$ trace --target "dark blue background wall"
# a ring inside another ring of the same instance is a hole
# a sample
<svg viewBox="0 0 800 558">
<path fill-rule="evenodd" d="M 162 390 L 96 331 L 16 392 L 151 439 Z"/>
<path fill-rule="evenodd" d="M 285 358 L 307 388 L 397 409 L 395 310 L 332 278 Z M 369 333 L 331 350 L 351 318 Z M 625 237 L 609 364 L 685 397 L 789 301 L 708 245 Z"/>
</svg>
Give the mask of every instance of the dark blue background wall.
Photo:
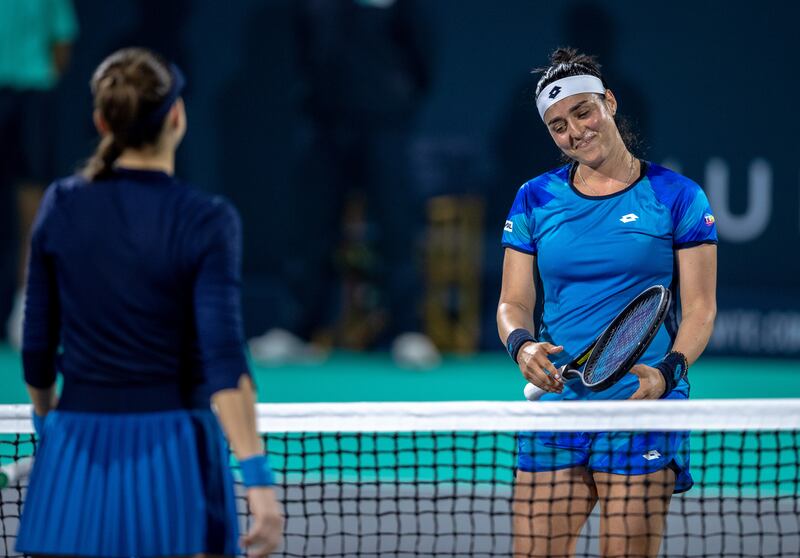
<svg viewBox="0 0 800 558">
<path fill-rule="evenodd" d="M 486 198 L 485 293 L 485 347 L 494 346 L 493 312 L 499 281 L 500 251 L 497 244 L 506 210 L 521 182 L 556 164 L 559 156 L 531 107 L 529 69 L 545 64 L 549 50 L 569 43 L 599 55 L 622 112 L 632 117 L 643 140 L 640 156 L 671 165 L 705 186 L 714 206 L 720 233 L 720 312 L 711 352 L 800 356 L 800 261 L 796 256 L 800 230 L 800 122 L 797 97 L 799 89 L 796 23 L 800 10 L 794 2 L 673 1 L 668 3 L 619 0 L 614 2 L 431 0 L 424 5 L 433 40 L 434 87 L 418 123 L 417 157 L 420 180 L 415 183 L 422 197 L 440 190 L 469 190 Z M 225 194 L 237 204 L 244 218 L 247 323 L 251 334 L 281 321 L 288 311 L 276 274 L 292 261 L 285 240 L 297 231 L 299 216 L 279 210 L 300 191 L 292 176 L 300 118 L 289 0 L 216 2 L 212 1 L 76 0 L 82 30 L 72 66 L 61 85 L 61 113 L 58 133 L 62 171 L 68 171 L 94 147 L 87 82 L 96 63 L 117 46 L 135 44 L 155 47 L 184 66 L 190 82 L 186 95 L 191 130 L 179 155 L 180 174 L 203 189 Z M 425 180 L 437 164 L 445 180 Z M 454 169 L 446 162 L 459 159 L 470 163 Z"/>
</svg>

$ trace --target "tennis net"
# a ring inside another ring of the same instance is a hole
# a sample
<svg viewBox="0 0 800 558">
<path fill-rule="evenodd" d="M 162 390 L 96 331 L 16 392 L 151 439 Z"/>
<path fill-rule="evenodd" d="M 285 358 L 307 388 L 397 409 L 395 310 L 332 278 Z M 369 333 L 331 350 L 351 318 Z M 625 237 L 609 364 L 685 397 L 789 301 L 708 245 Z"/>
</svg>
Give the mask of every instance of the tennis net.
<svg viewBox="0 0 800 558">
<path fill-rule="evenodd" d="M 278 557 L 466 557 L 639 555 L 639 544 L 659 546 L 658 556 L 681 557 L 730 556 L 800 556 L 800 399 L 732 400 L 552 403 L 494 402 L 285 404 L 259 405 L 259 424 L 278 482 L 277 488 L 286 513 L 285 539 Z M 590 477 L 606 504 L 588 512 L 595 496 L 582 493 L 587 477 L 568 482 L 561 476 L 538 472 L 536 485 L 514 484 L 519 442 L 529 462 L 566 472 L 588 442 L 594 451 Z M 0 465 L 35 452 L 27 406 L 0 406 Z M 676 474 L 663 474 L 665 458 L 672 472 L 676 468 L 669 451 L 658 445 L 661 436 L 681 436 L 688 431 L 693 488 L 666 501 Z M 23 486 L 11 486 L 0 493 L 0 556 L 14 556 L 14 536 L 25 493 Z M 579 537 L 571 542 L 562 528 L 565 522 L 581 521 L 589 513 Z M 247 525 L 246 503 L 241 488 L 238 495 L 243 529 Z M 631 475 L 602 475 L 609 462 Z M 661 541 L 645 535 L 664 526 Z M 641 540 L 641 520 L 648 526 Z"/>
</svg>

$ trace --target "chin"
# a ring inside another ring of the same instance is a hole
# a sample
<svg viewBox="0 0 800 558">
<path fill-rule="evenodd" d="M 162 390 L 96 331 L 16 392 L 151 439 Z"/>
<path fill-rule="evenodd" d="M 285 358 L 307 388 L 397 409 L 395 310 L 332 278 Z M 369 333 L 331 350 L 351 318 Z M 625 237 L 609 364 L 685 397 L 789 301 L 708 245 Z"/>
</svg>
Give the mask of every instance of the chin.
<svg viewBox="0 0 800 558">
<path fill-rule="evenodd" d="M 603 158 L 595 154 L 577 153 L 571 154 L 571 158 L 582 164 L 586 166 L 593 167 L 597 166 L 603 162 Z"/>
<path fill-rule="evenodd" d="M 604 161 L 607 156 L 607 154 L 596 148 L 593 148 L 588 150 L 580 150 L 572 153 L 571 157 L 584 165 L 592 167 L 600 165 Z"/>
</svg>

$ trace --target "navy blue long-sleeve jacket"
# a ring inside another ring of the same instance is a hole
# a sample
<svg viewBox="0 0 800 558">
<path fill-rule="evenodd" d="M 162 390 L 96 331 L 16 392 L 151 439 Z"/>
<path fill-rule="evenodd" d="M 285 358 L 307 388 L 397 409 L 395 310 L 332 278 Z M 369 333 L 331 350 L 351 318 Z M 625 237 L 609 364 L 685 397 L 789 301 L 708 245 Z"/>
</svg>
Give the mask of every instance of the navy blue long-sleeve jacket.
<svg viewBox="0 0 800 558">
<path fill-rule="evenodd" d="M 236 386 L 242 374 L 250 374 L 244 350 L 240 305 L 241 227 L 237 212 L 223 199 L 202 194 L 163 172 L 117 169 L 109 179 L 90 182 L 79 176 L 59 180 L 48 188 L 32 231 L 23 340 L 23 363 L 26 383 L 37 388 L 50 387 L 60 371 L 64 378 L 59 409 L 97 412 L 130 412 L 207 406 L 211 393 Z"/>
</svg>

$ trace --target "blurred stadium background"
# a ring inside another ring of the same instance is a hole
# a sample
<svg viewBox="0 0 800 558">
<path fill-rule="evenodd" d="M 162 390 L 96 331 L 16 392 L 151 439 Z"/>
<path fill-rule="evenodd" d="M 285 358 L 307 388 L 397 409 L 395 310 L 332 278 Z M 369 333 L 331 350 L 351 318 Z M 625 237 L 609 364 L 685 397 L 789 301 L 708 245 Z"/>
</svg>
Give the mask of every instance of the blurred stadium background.
<svg viewBox="0 0 800 558">
<path fill-rule="evenodd" d="M 800 8 L 789 2 L 673 2 L 667 7 L 626 0 L 616 2 L 436 0 L 418 3 L 409 26 L 424 46 L 429 84 L 420 98 L 411 133 L 408 188 L 419 203 L 424 224 L 414 242 L 421 280 L 415 296 L 422 328 L 446 355 L 441 367 L 421 373 L 395 368 L 379 333 L 387 303 L 376 290 L 369 267 L 381 259 L 370 239 L 375 227 L 358 194 L 350 196 L 342 218 L 343 240 L 333 255 L 340 272 L 319 318 L 334 316 L 329 326 L 312 332 L 316 341 L 335 350 L 326 358 L 258 369 L 261 401 L 518 398 L 522 381 L 501 351 L 494 323 L 502 256 L 499 239 L 504 217 L 519 185 L 558 163 L 558 154 L 533 110 L 531 69 L 544 64 L 554 46 L 569 44 L 600 56 L 609 83 L 642 140 L 639 156 L 676 168 L 702 185 L 711 199 L 719 229 L 719 312 L 712 342 L 694 373 L 694 397 L 800 395 L 797 367 L 800 357 L 800 263 L 794 254 L 800 232 L 799 118 L 791 100 L 798 89 L 794 20 Z M 309 123 L 304 107 L 308 84 L 300 70 L 295 1 L 289 0 L 242 0 L 223 6 L 214 1 L 75 0 L 79 30 L 70 65 L 57 88 L 58 111 L 52 124 L 58 175 L 70 173 L 94 148 L 88 83 L 92 69 L 104 55 L 124 45 L 150 46 L 180 63 L 188 76 L 187 102 L 190 131 L 179 153 L 178 174 L 201 189 L 228 196 L 241 211 L 245 232 L 243 303 L 247 337 L 292 324 L 297 307 L 290 279 L 302 262 L 296 253 L 306 225 L 304 185 L 299 170 Z M 12 191 L 3 184 L 0 225 L 0 315 L 7 316 L 13 299 L 16 247 Z M 23 401 L 18 360 L 10 348 L 2 351 L 3 402 Z M 311 391 L 302 387 L 312 378 L 317 384 Z"/>
<path fill-rule="evenodd" d="M 800 202 L 800 117 L 795 107 L 799 83 L 796 36 L 799 4 L 780 0 L 649 3 L 637 1 L 537 0 L 400 0 L 406 17 L 388 40 L 418 49 L 414 67 L 404 69 L 417 80 L 396 129 L 402 129 L 409 162 L 384 151 L 386 183 L 370 184 L 370 195 L 333 180 L 309 148 L 316 129 L 308 110 L 314 84 L 305 65 L 310 49 L 337 46 L 358 71 L 335 86 L 353 89 L 338 102 L 382 106 L 379 84 L 393 82 L 398 50 L 365 19 L 353 33 L 359 40 L 349 45 L 335 25 L 351 5 L 392 8 L 394 0 L 113 0 L 73 0 L 79 28 L 69 65 L 54 91 L 57 109 L 47 129 L 55 150 L 55 177 L 73 172 L 95 147 L 88 81 L 102 57 L 122 46 L 149 46 L 181 65 L 187 77 L 188 134 L 178 154 L 178 175 L 198 188 L 229 197 L 241 213 L 244 226 L 243 309 L 248 339 L 279 329 L 300 331 L 315 342 L 313 351 L 290 338 L 270 363 L 253 358 L 260 402 L 520 400 L 524 382 L 498 343 L 494 319 L 503 257 L 499 239 L 508 209 L 520 184 L 559 163 L 559 156 L 534 109 L 532 68 L 544 65 L 554 47 L 569 45 L 597 55 L 624 114 L 642 140 L 636 155 L 677 169 L 703 186 L 714 208 L 719 234 L 718 317 L 710 346 L 691 372 L 693 399 L 800 397 Z M 724 555 L 725 540 L 734 546 L 748 532 L 754 555 L 797 556 L 798 441 L 796 432 L 786 436 L 716 438 L 695 445 L 701 487 L 673 506 L 667 556 Z M 378 278 L 388 265 L 375 240 L 387 226 L 368 209 L 370 196 L 391 205 L 387 182 L 404 174 L 409 214 L 400 209 L 398 236 L 420 278 L 412 293 L 398 301 L 382 290 Z M 315 513 L 320 494 L 285 476 L 283 489 L 291 519 L 286 555 L 311 557 L 303 533 L 329 525 L 330 515 L 372 500 L 329 495 L 333 507 L 304 524 L 306 513 Z M 418 314 L 419 328 L 444 354 L 440 363 L 423 370 L 398 366 L 389 353 L 391 309 L 404 305 Z M 10 314 L 15 294 L 18 240 L 13 185 L 0 182 L 0 321 Z M 17 350 L 0 340 L 0 405 L 27 402 Z M 490 514 L 508 508 L 514 437 L 504 437 L 505 455 L 492 457 L 487 474 L 477 457 L 473 465 L 490 478 L 500 474 L 500 503 L 489 501 Z M 370 442 L 346 440 L 342 467 L 374 467 L 378 445 L 402 446 L 403 436 Z M 22 493 L 10 490 L 0 498 L 0 555 L 10 555 Z M 426 491 L 401 484 L 390 500 L 417 524 L 448 525 L 437 515 L 417 520 Z M 468 433 L 440 443 L 448 482 L 479 439 Z M 318 240 L 308 236 L 325 210 L 340 231 L 327 254 L 303 253 Z M 710 532 L 692 555 L 682 544 L 682 525 Z M 440 531 L 410 538 L 398 519 L 396 540 L 435 548 Z M 32 452 L 30 436 L 20 433 L 21 449 L 8 443 L 2 461 Z M 304 266 L 315 257 L 333 261 L 335 276 L 320 275 Z M 344 189 L 345 207 L 315 197 L 329 185 Z M 435 486 L 431 506 L 438 511 L 460 501 Z M 298 26 L 298 12 L 305 9 L 328 29 Z M 4 437 L 31 429 L 7 417 Z M 312 316 L 302 315 L 303 298 L 321 301 Z M 748 509 L 747 490 L 758 490 L 757 515 Z M 473 519 L 461 519 L 455 531 L 474 532 Z M 396 470 L 409 454 L 418 459 L 417 447 L 400 451 Z M 309 194 L 309 168 L 323 184 Z M 343 532 L 354 529 L 360 544 L 363 527 L 344 524 Z M 278 456 L 284 442 L 273 440 L 270 450 Z M 312 448 L 309 468 L 321 467 Z M 355 458 L 348 443 L 367 453 Z M 310 447 L 324 440 L 311 434 Z"/>
</svg>

